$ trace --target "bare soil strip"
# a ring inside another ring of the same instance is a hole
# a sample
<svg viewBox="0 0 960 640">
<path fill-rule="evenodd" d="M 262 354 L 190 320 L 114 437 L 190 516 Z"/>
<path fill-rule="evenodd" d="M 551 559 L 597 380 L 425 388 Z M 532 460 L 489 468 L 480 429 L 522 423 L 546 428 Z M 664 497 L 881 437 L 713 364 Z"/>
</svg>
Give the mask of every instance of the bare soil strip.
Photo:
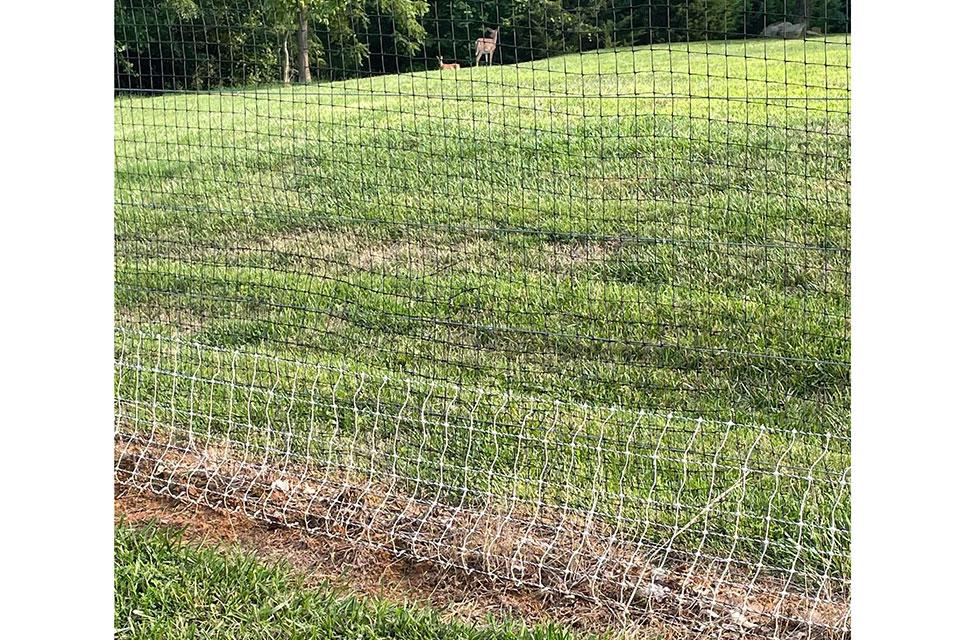
<svg viewBox="0 0 960 640">
<path fill-rule="evenodd" d="M 296 469 L 229 457 L 215 451 L 186 449 L 118 437 L 116 449 L 117 515 L 134 524 L 154 520 L 184 528 L 188 539 L 217 544 L 237 544 L 266 558 L 284 560 L 313 580 L 325 580 L 359 594 L 430 606 L 450 616 L 471 621 L 509 617 L 531 623 L 553 621 L 584 631 L 611 631 L 633 638 L 726 638 L 847 639 L 847 602 L 822 593 L 816 598 L 789 591 L 781 582 L 719 569 L 699 559 L 670 563 L 638 556 L 636 545 L 626 544 L 602 526 L 563 513 L 478 510 L 417 501 L 389 486 L 377 486 L 325 470 Z"/>
</svg>

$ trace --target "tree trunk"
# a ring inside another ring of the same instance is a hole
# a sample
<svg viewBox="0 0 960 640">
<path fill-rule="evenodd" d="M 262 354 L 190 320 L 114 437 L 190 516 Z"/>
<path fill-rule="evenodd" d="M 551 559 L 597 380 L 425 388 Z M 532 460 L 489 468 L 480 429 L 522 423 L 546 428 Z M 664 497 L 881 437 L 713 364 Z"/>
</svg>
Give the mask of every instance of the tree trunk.
<svg viewBox="0 0 960 640">
<path fill-rule="evenodd" d="M 285 34 L 283 35 L 278 54 L 279 60 L 279 65 L 281 73 L 281 82 L 286 85 L 291 83 L 291 74 L 290 57 L 288 45 L 288 36 Z"/>
<path fill-rule="evenodd" d="M 299 9 L 298 44 L 298 69 L 300 82 L 305 84 L 310 82 L 311 78 L 309 64 L 309 43 L 308 20 L 308 10 L 305 4 L 301 3 Z"/>
</svg>

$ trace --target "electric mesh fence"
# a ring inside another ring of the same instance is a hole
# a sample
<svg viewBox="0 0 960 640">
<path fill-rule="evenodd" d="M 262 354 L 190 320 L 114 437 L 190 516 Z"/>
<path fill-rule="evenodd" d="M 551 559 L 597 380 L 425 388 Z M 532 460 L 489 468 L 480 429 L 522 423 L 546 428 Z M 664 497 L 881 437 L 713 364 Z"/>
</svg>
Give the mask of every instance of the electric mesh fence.
<svg viewBox="0 0 960 640">
<path fill-rule="evenodd" d="M 792 638 L 849 636 L 849 48 L 850 12 L 846 0 L 355 0 L 119 0 L 116 4 L 116 470 L 118 483 L 331 536 L 442 568 L 482 576 L 492 585 L 559 594 L 621 609 L 629 620 L 657 620 L 694 634 Z"/>
</svg>

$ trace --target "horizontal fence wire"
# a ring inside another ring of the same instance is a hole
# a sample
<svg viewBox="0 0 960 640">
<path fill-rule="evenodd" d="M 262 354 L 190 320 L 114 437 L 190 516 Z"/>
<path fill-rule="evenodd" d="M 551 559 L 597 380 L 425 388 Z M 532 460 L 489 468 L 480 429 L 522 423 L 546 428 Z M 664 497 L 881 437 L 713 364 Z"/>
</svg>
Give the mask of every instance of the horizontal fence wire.
<svg viewBox="0 0 960 640">
<path fill-rule="evenodd" d="M 850 630 L 850 382 L 850 10 L 846 0 L 365 0 L 347 3 L 272 0 L 117 0 L 115 4 L 116 476 L 120 484 L 324 535 L 515 588 L 558 594 L 621 610 L 628 621 L 660 621 L 687 635 L 794 638 L 848 637 Z"/>
</svg>

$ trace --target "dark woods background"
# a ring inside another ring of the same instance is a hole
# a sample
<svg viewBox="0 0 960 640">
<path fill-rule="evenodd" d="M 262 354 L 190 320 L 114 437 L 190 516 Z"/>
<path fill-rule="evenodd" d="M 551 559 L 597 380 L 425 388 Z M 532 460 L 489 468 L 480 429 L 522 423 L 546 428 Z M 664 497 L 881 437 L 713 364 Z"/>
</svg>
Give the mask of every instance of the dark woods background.
<svg viewBox="0 0 960 640">
<path fill-rule="evenodd" d="M 204 89 L 265 83 L 321 81 L 422 69 L 436 69 L 438 54 L 448 62 L 473 63 L 473 42 L 490 28 L 500 26 L 500 40 L 494 62 L 508 64 L 579 51 L 667 42 L 758 37 L 766 26 L 782 21 L 803 22 L 824 34 L 850 32 L 849 0 L 115 0 L 116 89 L 142 91 Z"/>
</svg>

